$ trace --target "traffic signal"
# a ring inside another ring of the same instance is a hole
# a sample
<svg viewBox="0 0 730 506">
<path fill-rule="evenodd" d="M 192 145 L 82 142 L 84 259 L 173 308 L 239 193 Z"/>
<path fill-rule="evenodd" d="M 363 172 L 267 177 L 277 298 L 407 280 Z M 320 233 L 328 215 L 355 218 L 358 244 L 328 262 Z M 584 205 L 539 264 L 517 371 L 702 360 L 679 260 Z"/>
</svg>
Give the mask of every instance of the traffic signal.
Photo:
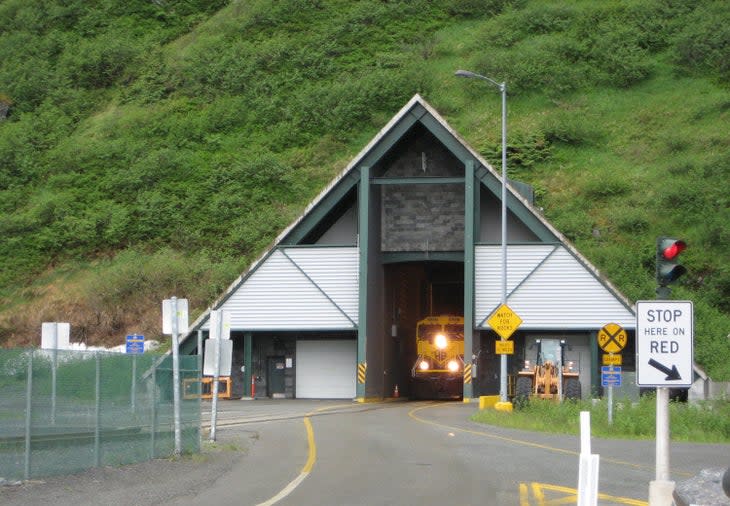
<svg viewBox="0 0 730 506">
<path fill-rule="evenodd" d="M 665 237 L 659 237 L 657 240 L 656 263 L 656 275 L 657 283 L 663 287 L 675 281 L 681 276 L 686 273 L 686 268 L 678 263 L 678 257 L 687 247 L 684 241 L 677 239 Z"/>
</svg>

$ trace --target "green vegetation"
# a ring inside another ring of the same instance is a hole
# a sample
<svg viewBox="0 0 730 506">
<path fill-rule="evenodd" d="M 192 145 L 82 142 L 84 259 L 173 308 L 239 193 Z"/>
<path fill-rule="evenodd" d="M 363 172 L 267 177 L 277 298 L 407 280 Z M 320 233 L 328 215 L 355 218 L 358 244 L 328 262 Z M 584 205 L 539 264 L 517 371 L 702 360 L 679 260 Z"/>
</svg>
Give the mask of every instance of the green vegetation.
<svg viewBox="0 0 730 506">
<path fill-rule="evenodd" d="M 329 0 L 131 0 L 121 5 L 110 0 L 0 0 L 0 104 L 10 109 L 0 123 L 0 343 L 17 346 L 34 342 L 42 319 L 73 321 L 74 340 L 118 343 L 123 332 L 140 332 L 151 338 L 159 334 L 159 301 L 174 294 L 190 299 L 194 316 L 244 270 L 414 93 L 421 93 L 490 161 L 500 158 L 499 94 L 479 81 L 453 78 L 456 68 L 467 68 L 509 83 L 509 176 L 531 183 L 544 214 L 632 300 L 654 298 L 654 238 L 666 234 L 685 238 L 690 246 L 683 258 L 689 272 L 675 290 L 675 297 L 693 299 L 696 313 L 696 359 L 713 378 L 730 380 L 730 209 L 727 185 L 730 174 L 730 138 L 726 133 L 730 112 L 730 12 L 720 0 L 609 0 L 455 0 L 398 2 Z"/>
<path fill-rule="evenodd" d="M 544 400 L 532 401 L 511 413 L 489 409 L 481 410 L 471 417 L 475 421 L 482 423 L 526 430 L 573 434 L 580 434 L 580 411 L 587 411 L 591 412 L 591 432 L 593 436 L 605 438 L 634 439 L 653 439 L 656 434 L 656 399 L 652 394 L 640 398 L 639 402 L 620 400 L 614 404 L 613 423 L 609 426 L 607 400 L 558 403 Z M 671 438 L 676 441 L 709 442 L 730 443 L 730 404 L 726 401 L 704 402 L 696 405 L 678 402 L 670 402 L 669 410 L 670 414 Z"/>
</svg>

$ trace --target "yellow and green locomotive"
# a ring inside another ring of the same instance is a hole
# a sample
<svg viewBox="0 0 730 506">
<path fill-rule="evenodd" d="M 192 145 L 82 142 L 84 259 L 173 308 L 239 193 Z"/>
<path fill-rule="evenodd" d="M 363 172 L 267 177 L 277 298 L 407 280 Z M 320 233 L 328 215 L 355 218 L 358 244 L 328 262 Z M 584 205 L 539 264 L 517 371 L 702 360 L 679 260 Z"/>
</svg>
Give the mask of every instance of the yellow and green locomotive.
<svg viewBox="0 0 730 506">
<path fill-rule="evenodd" d="M 462 316 L 430 316 L 418 321 L 416 331 L 416 344 L 417 358 L 411 370 L 412 382 L 411 397 L 418 399 L 438 399 L 461 398 L 463 393 L 464 347 L 464 320 Z"/>
</svg>

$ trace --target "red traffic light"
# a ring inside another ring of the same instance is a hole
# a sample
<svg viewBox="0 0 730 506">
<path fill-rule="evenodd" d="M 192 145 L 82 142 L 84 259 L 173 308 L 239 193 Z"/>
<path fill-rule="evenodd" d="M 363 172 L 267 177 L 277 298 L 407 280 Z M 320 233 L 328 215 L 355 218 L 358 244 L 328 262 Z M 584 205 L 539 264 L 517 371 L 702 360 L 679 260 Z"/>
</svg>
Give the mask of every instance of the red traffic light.
<svg viewBox="0 0 730 506">
<path fill-rule="evenodd" d="M 678 257 L 687 247 L 685 241 L 678 239 L 667 237 L 660 237 L 657 239 L 656 260 L 656 277 L 658 285 L 665 288 L 668 284 L 672 283 L 687 272 L 686 268 L 678 263 Z"/>
<path fill-rule="evenodd" d="M 662 252 L 663 258 L 667 260 L 672 260 L 685 250 L 687 246 L 685 242 L 681 240 L 673 240 L 669 239 L 664 241 Z"/>
</svg>

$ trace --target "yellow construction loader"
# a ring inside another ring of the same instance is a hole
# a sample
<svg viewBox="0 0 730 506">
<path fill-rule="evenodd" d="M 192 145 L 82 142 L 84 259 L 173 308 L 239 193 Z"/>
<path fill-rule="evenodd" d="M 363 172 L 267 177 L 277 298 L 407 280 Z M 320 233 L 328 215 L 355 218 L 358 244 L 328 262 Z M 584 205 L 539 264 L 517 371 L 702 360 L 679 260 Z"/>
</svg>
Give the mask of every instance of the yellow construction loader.
<svg viewBox="0 0 730 506">
<path fill-rule="evenodd" d="M 577 365 L 572 361 L 565 361 L 564 356 L 565 341 L 561 339 L 537 339 L 535 343 L 537 347 L 536 361 L 525 360 L 523 369 L 519 371 L 515 386 L 515 403 L 519 405 L 532 398 L 551 399 L 567 399 L 576 400 L 581 398 L 581 387 Z"/>
</svg>

